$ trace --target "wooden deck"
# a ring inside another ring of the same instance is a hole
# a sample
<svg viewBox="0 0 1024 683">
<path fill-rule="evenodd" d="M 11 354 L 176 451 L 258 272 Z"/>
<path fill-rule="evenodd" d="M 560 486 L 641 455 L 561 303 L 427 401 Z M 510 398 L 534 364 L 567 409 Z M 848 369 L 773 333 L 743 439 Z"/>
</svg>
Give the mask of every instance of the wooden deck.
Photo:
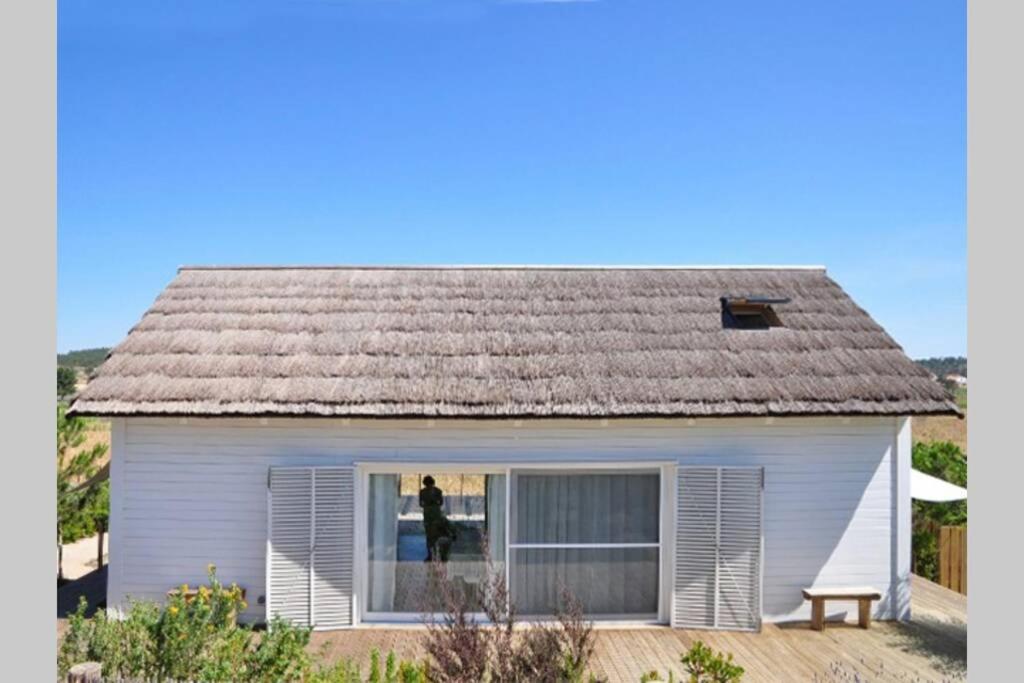
<svg viewBox="0 0 1024 683">
<path fill-rule="evenodd" d="M 746 669 L 745 682 L 811 681 L 826 683 L 844 681 L 922 683 L 966 680 L 967 615 L 966 597 L 914 576 L 912 591 L 913 620 L 909 623 L 874 622 L 868 631 L 854 625 L 829 623 L 824 632 L 811 631 L 807 622 L 779 625 L 767 624 L 759 634 L 712 631 L 675 630 L 664 627 L 624 630 L 598 630 L 592 669 L 612 682 L 637 682 L 643 672 L 656 669 L 664 675 L 670 667 L 680 674 L 679 655 L 699 638 L 715 649 L 732 652 L 736 661 Z M 385 653 L 391 648 L 402 657 L 422 657 L 419 645 L 423 628 L 398 630 L 386 629 L 314 633 L 312 647 L 325 653 L 329 658 L 360 657 L 365 671 L 369 650 L 375 646 Z"/>
</svg>

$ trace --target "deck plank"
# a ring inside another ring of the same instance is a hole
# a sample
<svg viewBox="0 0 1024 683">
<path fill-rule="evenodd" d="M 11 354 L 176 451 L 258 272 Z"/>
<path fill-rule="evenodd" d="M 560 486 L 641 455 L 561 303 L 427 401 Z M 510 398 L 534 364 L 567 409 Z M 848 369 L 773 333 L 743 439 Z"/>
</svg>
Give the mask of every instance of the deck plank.
<svg viewBox="0 0 1024 683">
<path fill-rule="evenodd" d="M 675 630 L 665 627 L 597 631 L 592 670 L 610 681 L 636 682 L 645 671 L 656 670 L 665 675 L 670 668 L 681 674 L 680 655 L 699 639 L 714 649 L 733 653 L 735 660 L 747 670 L 744 680 L 750 683 L 786 680 L 847 681 L 857 676 L 878 683 L 913 680 L 922 683 L 966 680 L 966 597 L 915 576 L 912 587 L 912 620 L 908 623 L 876 621 L 868 631 L 857 627 L 854 613 L 849 623 L 830 622 L 824 632 L 811 631 L 807 622 L 765 625 L 760 633 L 688 630 Z M 383 652 L 393 648 L 400 657 L 422 657 L 423 629 L 377 629 L 314 633 L 311 649 L 323 648 L 332 661 L 341 657 L 358 657 L 366 670 L 370 648 L 376 647 Z"/>
</svg>

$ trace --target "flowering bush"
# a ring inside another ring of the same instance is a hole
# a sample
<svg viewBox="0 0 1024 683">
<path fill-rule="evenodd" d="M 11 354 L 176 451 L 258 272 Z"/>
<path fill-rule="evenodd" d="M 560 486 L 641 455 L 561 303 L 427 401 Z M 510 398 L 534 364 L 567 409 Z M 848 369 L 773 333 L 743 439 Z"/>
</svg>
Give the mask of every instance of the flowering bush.
<svg viewBox="0 0 1024 683">
<path fill-rule="evenodd" d="M 246 608 L 243 589 L 234 584 L 225 586 L 217 579 L 215 566 L 208 567 L 209 585 L 193 588 L 185 584 L 170 592 L 165 606 L 147 602 L 133 602 L 122 619 L 110 618 L 102 610 L 92 619 L 85 618 L 86 604 L 83 598 L 76 613 L 72 614 L 58 654 L 58 667 L 62 677 L 76 663 L 95 660 L 102 664 L 104 676 L 114 679 L 132 679 L 150 681 L 186 681 L 258 683 L 301 681 L 308 683 L 364 683 L 358 667 L 349 660 L 318 666 L 309 652 L 310 630 L 276 618 L 272 620 L 266 633 L 255 633 L 250 627 L 236 624 L 236 615 Z M 382 670 L 379 651 L 372 653 L 369 683 L 427 683 L 423 665 L 397 661 L 393 653 L 388 654 Z"/>
<path fill-rule="evenodd" d="M 237 585 L 223 586 L 216 576 L 216 567 L 209 565 L 209 585 L 192 590 L 187 584 L 170 593 L 165 607 L 145 602 L 133 602 L 122 619 L 110 618 L 101 611 L 91 620 L 85 618 L 85 602 L 80 603 L 78 611 L 69 618 L 69 626 L 58 655 L 58 665 L 62 675 L 76 662 L 100 661 L 106 676 L 152 680 L 246 681 L 261 682 L 305 679 L 312 669 L 312 660 L 305 648 L 309 641 L 309 631 L 279 620 L 272 621 L 269 631 L 257 637 L 250 628 L 236 624 L 235 615 L 246 607 L 242 591 Z"/>
</svg>

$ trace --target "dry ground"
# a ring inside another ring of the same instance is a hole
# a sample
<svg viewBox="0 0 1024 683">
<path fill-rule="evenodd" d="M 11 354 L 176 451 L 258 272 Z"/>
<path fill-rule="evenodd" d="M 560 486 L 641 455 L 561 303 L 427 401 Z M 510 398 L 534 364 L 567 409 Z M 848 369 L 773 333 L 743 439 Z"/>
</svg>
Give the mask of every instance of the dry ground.
<svg viewBox="0 0 1024 683">
<path fill-rule="evenodd" d="M 925 416 L 912 418 L 912 433 L 914 442 L 926 443 L 936 441 L 950 441 L 956 444 L 966 453 L 967 449 L 967 416 L 962 419 L 954 416 Z"/>
</svg>

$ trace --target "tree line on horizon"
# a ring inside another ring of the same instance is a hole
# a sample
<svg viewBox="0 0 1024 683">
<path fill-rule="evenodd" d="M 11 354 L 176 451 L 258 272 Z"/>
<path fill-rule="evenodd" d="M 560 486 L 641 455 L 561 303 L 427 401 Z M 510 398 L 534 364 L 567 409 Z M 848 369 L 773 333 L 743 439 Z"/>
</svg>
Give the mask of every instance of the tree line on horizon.
<svg viewBox="0 0 1024 683">
<path fill-rule="evenodd" d="M 951 356 L 947 357 L 935 357 L 915 360 L 915 362 L 931 372 L 940 379 L 952 374 L 967 377 L 967 358 L 963 356 Z"/>
</svg>

